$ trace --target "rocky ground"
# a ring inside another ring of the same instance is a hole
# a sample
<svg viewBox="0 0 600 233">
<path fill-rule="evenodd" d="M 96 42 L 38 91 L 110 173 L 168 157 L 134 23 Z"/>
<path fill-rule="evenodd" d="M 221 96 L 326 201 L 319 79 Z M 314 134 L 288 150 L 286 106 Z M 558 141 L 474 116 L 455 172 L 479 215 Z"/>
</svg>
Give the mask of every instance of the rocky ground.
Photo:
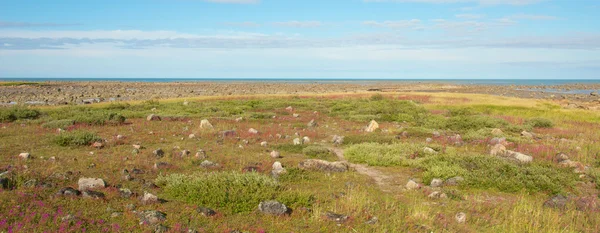
<svg viewBox="0 0 600 233">
<path fill-rule="evenodd" d="M 18 85 L 0 86 L 0 103 L 4 105 L 19 104 L 46 105 L 85 104 L 99 102 L 123 101 L 211 96 L 262 94 L 297 94 L 320 93 L 350 93 L 371 91 L 392 92 L 442 92 L 487 94 L 526 98 L 565 100 L 576 102 L 572 107 L 577 108 L 583 103 L 600 103 L 600 97 L 597 92 L 600 88 L 600 84 L 574 84 L 551 86 L 484 85 L 476 85 L 452 84 L 436 82 L 429 83 L 417 82 L 375 82 L 371 83 L 363 82 L 309 83 L 257 82 L 183 82 L 163 83 L 141 82 L 45 82 L 38 85 Z"/>
</svg>

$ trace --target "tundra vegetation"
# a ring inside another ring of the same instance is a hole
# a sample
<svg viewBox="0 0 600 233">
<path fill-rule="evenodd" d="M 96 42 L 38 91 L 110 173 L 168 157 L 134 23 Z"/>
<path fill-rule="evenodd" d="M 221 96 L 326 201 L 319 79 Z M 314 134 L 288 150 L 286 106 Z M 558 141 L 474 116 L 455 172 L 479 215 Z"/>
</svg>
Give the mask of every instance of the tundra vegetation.
<svg viewBox="0 0 600 233">
<path fill-rule="evenodd" d="M 242 96 L 144 101 L 140 102 L 44 107 L 0 107 L 0 232 L 148 232 L 166 230 L 174 232 L 355 232 L 600 232 L 600 206 L 598 202 L 600 182 L 600 113 L 592 110 L 563 109 L 553 101 L 464 94 L 424 93 L 384 93 L 372 95 L 359 93 L 342 95 Z M 372 119 L 379 124 L 372 132 L 366 132 L 366 127 Z M 200 121 L 207 119 L 213 127 L 200 127 Z M 336 169 L 348 165 L 347 172 Z"/>
</svg>

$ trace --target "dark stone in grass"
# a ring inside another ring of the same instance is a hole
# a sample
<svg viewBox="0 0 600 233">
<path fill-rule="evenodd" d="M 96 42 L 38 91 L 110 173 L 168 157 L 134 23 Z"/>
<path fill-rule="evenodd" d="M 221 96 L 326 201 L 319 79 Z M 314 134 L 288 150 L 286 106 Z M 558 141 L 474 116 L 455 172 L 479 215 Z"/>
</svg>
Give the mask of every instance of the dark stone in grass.
<svg viewBox="0 0 600 233">
<path fill-rule="evenodd" d="M 545 207 L 559 209 L 564 209 L 566 206 L 568 199 L 568 198 L 564 196 L 559 194 L 552 197 L 546 201 L 544 202 L 543 206 Z"/>
<path fill-rule="evenodd" d="M 274 200 L 269 200 L 271 201 L 265 201 L 260 203 L 258 207 L 259 211 L 266 214 L 277 215 L 282 215 L 287 213 L 288 212 L 288 208 L 283 204 L 279 202 Z"/>
<path fill-rule="evenodd" d="M 3 189 L 7 189 L 7 190 L 12 188 L 11 185 L 11 183 L 9 179 L 7 178 L 0 178 L 0 187 Z"/>
<path fill-rule="evenodd" d="M 119 188 L 119 193 L 122 198 L 130 198 L 133 194 L 131 190 L 126 188 L 121 188 L 120 190 Z"/>
<path fill-rule="evenodd" d="M 130 171 L 134 174 L 144 174 L 144 171 L 136 168 L 135 168 Z"/>
<path fill-rule="evenodd" d="M 70 187 L 66 187 L 61 189 L 57 192 L 57 195 L 68 196 L 77 196 L 81 195 L 81 193 L 80 191 Z"/>
<path fill-rule="evenodd" d="M 241 170 L 244 172 L 260 172 L 261 169 L 259 167 L 253 166 L 249 166 L 245 167 Z"/>
<path fill-rule="evenodd" d="M 96 191 L 88 190 L 84 190 L 86 191 L 82 191 L 82 196 L 85 198 L 89 198 L 100 199 L 105 197 L 104 193 Z"/>
<path fill-rule="evenodd" d="M 153 151 L 153 154 L 158 158 L 162 158 L 164 156 L 164 152 L 163 150 L 159 148 L 159 149 Z"/>
<path fill-rule="evenodd" d="M 223 137 L 232 137 L 236 135 L 236 131 L 234 130 L 224 130 L 226 131 L 222 131 L 221 133 Z"/>
<path fill-rule="evenodd" d="M 590 197 L 583 197 L 579 198 L 575 201 L 576 209 L 580 211 L 594 211 L 598 209 L 598 205 L 597 198 L 593 196 L 588 196 Z"/>
<path fill-rule="evenodd" d="M 169 228 L 161 224 L 157 225 L 154 229 L 154 232 L 157 233 L 165 233 L 169 231 Z"/>
<path fill-rule="evenodd" d="M 143 187 L 148 188 L 152 188 L 152 189 L 156 188 L 160 188 L 152 182 L 150 181 L 145 182 L 143 183 Z"/>
<path fill-rule="evenodd" d="M 209 208 L 205 207 L 199 207 L 195 210 L 199 213 L 203 215 L 208 217 L 213 216 L 217 213 L 213 210 Z"/>
<path fill-rule="evenodd" d="M 459 177 L 461 176 L 458 176 L 454 177 L 447 179 L 444 183 L 445 186 L 454 186 L 458 185 L 465 180 L 463 179 L 465 178 Z"/>
<path fill-rule="evenodd" d="M 325 215 L 325 217 L 329 220 L 334 221 L 338 223 L 342 223 L 348 220 L 349 218 L 349 216 L 341 214 L 339 214 L 331 212 L 327 212 Z"/>
<path fill-rule="evenodd" d="M 154 225 L 166 220 L 166 214 L 162 212 L 154 210 L 148 210 L 146 211 L 141 211 L 138 215 L 140 219 L 140 224 L 145 224 Z"/>
</svg>

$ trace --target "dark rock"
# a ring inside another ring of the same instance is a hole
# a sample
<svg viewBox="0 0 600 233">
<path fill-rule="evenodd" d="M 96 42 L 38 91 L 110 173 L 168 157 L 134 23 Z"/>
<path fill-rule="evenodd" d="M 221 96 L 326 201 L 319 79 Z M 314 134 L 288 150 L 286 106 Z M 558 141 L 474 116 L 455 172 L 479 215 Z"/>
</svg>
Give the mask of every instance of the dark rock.
<svg viewBox="0 0 600 233">
<path fill-rule="evenodd" d="M 277 215 L 282 215 L 287 213 L 288 212 L 288 208 L 283 204 L 279 202 L 274 200 L 269 200 L 271 201 L 265 201 L 260 203 L 258 207 L 259 211 L 266 214 Z"/>
<path fill-rule="evenodd" d="M 134 174 L 143 174 L 146 173 L 142 170 L 135 168 L 130 171 Z"/>
<path fill-rule="evenodd" d="M 222 131 L 221 133 L 223 137 L 232 137 L 236 135 L 236 131 L 234 130 L 224 130 L 226 131 Z"/>
<path fill-rule="evenodd" d="M 159 149 L 153 151 L 153 153 L 157 158 L 161 158 L 164 157 L 164 152 L 163 150 L 159 148 Z"/>
<path fill-rule="evenodd" d="M 195 210 L 199 213 L 203 215 L 208 217 L 213 216 L 217 213 L 212 209 L 205 207 L 199 207 Z"/>
<path fill-rule="evenodd" d="M 325 217 L 329 220 L 334 221 L 338 223 L 342 223 L 348 220 L 349 218 L 349 216 L 341 214 L 339 214 L 331 212 L 328 211 L 325 215 Z"/>
<path fill-rule="evenodd" d="M 559 209 L 565 209 L 567 204 L 568 198 L 564 196 L 559 194 L 552 197 L 546 201 L 544 202 L 543 206 L 545 207 Z"/>
<path fill-rule="evenodd" d="M 11 183 L 9 179 L 4 177 L 0 178 L 0 188 L 5 189 L 7 190 L 12 188 L 11 185 Z"/>
<path fill-rule="evenodd" d="M 131 190 L 126 188 L 120 188 L 119 191 L 120 196 L 123 198 L 130 198 L 133 194 Z"/>
<path fill-rule="evenodd" d="M 81 193 L 80 191 L 70 187 L 66 187 L 61 189 L 56 193 L 56 195 L 71 196 L 77 196 L 81 195 Z"/>
<path fill-rule="evenodd" d="M 104 193 L 96 191 L 89 190 L 86 190 L 82 191 L 82 197 L 87 198 L 89 198 L 100 199 L 105 197 Z"/>
<path fill-rule="evenodd" d="M 167 215 L 164 213 L 159 211 L 153 210 L 149 210 L 145 211 L 141 211 L 138 215 L 140 219 L 140 224 L 145 224 L 154 225 L 166 220 Z"/>
</svg>

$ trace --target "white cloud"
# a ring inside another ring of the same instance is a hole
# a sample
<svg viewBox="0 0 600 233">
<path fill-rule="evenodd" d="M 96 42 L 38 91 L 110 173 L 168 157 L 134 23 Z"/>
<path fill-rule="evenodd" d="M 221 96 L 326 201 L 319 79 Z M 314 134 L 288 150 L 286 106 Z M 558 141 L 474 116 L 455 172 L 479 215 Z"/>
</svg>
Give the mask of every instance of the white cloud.
<svg viewBox="0 0 600 233">
<path fill-rule="evenodd" d="M 323 26 L 323 23 L 319 21 L 286 21 L 284 22 L 275 22 L 271 23 L 275 26 L 282 27 L 303 28 L 312 28 L 319 27 Z"/>
<path fill-rule="evenodd" d="M 255 22 L 245 21 L 247 22 L 226 22 L 222 24 L 226 26 L 241 27 L 246 27 L 250 28 L 255 27 L 260 27 L 260 24 Z"/>
<path fill-rule="evenodd" d="M 369 26 L 378 27 L 395 28 L 393 29 L 406 28 L 420 28 L 421 20 L 417 19 L 411 19 L 409 20 L 388 21 L 366 21 L 362 22 L 362 25 Z"/>
<path fill-rule="evenodd" d="M 519 19 L 528 20 L 555 20 L 559 19 L 559 18 L 555 16 L 544 15 L 540 15 L 522 14 L 515 14 L 517 15 L 513 15 L 504 17 L 505 19 L 514 20 L 521 20 Z"/>
<path fill-rule="evenodd" d="M 465 19 L 478 19 L 486 17 L 484 16 L 486 15 L 478 14 L 459 14 L 455 15 L 456 18 Z"/>
</svg>

